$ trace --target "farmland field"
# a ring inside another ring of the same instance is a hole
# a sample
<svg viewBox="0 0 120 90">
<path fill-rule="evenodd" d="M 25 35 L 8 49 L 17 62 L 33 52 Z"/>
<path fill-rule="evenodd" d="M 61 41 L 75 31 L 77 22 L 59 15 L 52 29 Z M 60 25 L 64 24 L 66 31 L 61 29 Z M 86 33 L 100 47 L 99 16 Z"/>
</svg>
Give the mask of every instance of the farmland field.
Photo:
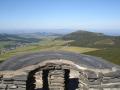
<svg viewBox="0 0 120 90">
<path fill-rule="evenodd" d="M 4 46 L 8 45 L 12 45 L 16 42 L 12 41 L 6 41 L 8 42 L 4 41 L 0 41 L 0 49 L 3 48 L 4 48 Z"/>
</svg>

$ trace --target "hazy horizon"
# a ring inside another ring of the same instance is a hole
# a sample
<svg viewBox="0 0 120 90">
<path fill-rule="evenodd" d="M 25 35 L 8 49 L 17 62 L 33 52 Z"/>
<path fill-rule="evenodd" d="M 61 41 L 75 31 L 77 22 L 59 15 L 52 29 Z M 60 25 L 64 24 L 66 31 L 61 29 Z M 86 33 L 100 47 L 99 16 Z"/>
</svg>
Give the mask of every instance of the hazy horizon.
<svg viewBox="0 0 120 90">
<path fill-rule="evenodd" d="M 60 1 L 56 0 L 0 0 L 0 33 L 5 32 L 14 33 L 14 32 L 18 33 L 31 32 L 48 32 L 67 33 L 72 32 L 78 30 L 84 30 L 98 32 L 113 35 L 120 35 L 120 0 L 58 0 Z"/>
<path fill-rule="evenodd" d="M 116 30 L 109 32 L 109 29 L 108 31 L 104 31 L 104 32 L 100 30 L 93 30 L 95 29 L 91 30 L 89 30 L 85 29 L 87 30 L 83 29 L 75 29 L 77 30 L 71 29 L 38 29 L 30 30 L 32 29 L 28 29 L 26 30 L 6 30 L 0 31 L 1 35 L 2 33 L 13 34 L 19 34 L 32 33 L 41 33 L 45 32 L 46 33 L 50 33 L 63 34 L 67 34 L 77 31 L 82 30 L 83 31 L 87 31 L 99 33 L 103 33 L 103 34 L 107 35 L 120 36 L 120 31 L 116 31 L 118 32 L 114 31 Z"/>
</svg>

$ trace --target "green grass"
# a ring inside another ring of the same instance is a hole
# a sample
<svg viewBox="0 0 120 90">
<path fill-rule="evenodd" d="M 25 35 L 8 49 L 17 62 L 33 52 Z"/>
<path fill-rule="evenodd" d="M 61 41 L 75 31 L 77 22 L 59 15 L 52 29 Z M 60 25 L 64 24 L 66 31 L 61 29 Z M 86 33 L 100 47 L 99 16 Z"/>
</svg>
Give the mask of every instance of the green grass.
<svg viewBox="0 0 120 90">
<path fill-rule="evenodd" d="M 9 45 L 11 45 L 15 43 L 14 41 L 0 41 L 0 48 L 4 48 L 4 46 Z"/>
<path fill-rule="evenodd" d="M 87 52 L 83 54 L 86 54 L 95 56 L 102 57 L 103 59 L 107 59 L 106 60 L 116 64 L 120 65 L 120 48 L 105 48 L 107 49 L 103 49 L 95 51 Z"/>
<path fill-rule="evenodd" d="M 113 40 L 109 39 L 103 39 L 105 40 L 100 40 L 95 42 L 94 44 L 97 45 L 114 45 L 115 44 Z"/>
</svg>

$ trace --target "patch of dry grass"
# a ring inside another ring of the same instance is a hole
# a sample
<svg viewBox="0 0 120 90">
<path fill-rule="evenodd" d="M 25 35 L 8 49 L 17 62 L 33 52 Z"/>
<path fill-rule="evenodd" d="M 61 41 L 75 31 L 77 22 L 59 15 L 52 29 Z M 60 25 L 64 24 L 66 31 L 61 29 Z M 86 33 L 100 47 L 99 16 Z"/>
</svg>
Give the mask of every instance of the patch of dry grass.
<svg viewBox="0 0 120 90">
<path fill-rule="evenodd" d="M 78 53 L 82 53 L 94 51 L 98 50 L 100 49 L 95 48 L 91 48 L 81 47 L 69 46 L 65 46 L 60 49 L 60 50 L 73 52 Z"/>
</svg>

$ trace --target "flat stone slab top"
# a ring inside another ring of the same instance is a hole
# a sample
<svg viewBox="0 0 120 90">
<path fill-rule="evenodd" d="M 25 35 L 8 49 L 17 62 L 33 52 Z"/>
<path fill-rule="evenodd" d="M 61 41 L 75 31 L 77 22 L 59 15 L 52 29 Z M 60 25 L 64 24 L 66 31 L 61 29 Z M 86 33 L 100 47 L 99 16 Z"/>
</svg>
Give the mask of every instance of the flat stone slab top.
<svg viewBox="0 0 120 90">
<path fill-rule="evenodd" d="M 61 51 L 42 51 L 44 52 L 30 53 L 32 54 L 18 55 L 13 57 L 0 64 L 0 71 L 6 71 L 10 70 L 8 71 L 12 70 L 11 71 L 20 69 L 31 65 L 35 65 L 46 60 L 60 60 L 64 59 L 65 60 L 69 60 L 77 64 L 78 65 L 83 66 L 88 68 L 99 69 L 115 69 L 120 67 L 116 65 L 106 61 L 107 60 L 104 60 L 101 58 L 96 57 L 87 55 L 80 54 L 76 53 Z"/>
</svg>

